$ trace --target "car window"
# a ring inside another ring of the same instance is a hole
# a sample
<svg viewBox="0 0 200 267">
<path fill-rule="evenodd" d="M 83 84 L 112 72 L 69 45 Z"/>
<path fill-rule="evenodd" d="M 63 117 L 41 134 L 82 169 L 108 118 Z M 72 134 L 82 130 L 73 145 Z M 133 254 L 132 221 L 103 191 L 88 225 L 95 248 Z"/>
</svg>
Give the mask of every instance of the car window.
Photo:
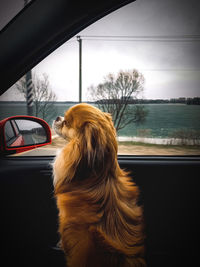
<svg viewBox="0 0 200 267">
<path fill-rule="evenodd" d="M 200 155 L 200 56 L 199 52 L 200 44 L 200 18 L 198 12 L 200 4 L 197 0 L 187 1 L 179 1 L 141 0 L 129 4 L 110 14 L 88 27 L 56 50 L 22 78 L 0 97 L 0 119 L 13 115 L 24 115 L 31 111 L 32 115 L 40 117 L 47 121 L 51 127 L 53 120 L 58 116 L 62 116 L 67 109 L 80 101 L 89 103 L 107 112 L 111 113 L 117 132 L 119 148 L 119 154 L 132 155 Z M 56 155 L 56 150 L 67 143 L 52 131 L 52 144 L 33 151 L 23 153 L 19 155 Z M 31 77 L 32 83 L 32 98 L 27 94 L 27 82 Z M 28 101 L 32 104 L 27 106 Z"/>
<path fill-rule="evenodd" d="M 5 125 L 5 130 L 6 136 L 5 134 L 6 143 L 9 144 L 10 144 L 15 140 L 16 136 L 16 135 L 14 131 L 13 126 L 12 126 L 10 121 L 7 121 Z"/>
<path fill-rule="evenodd" d="M 17 124 L 15 121 L 16 120 L 11 120 L 12 125 L 14 129 L 15 134 L 18 136 L 20 134 L 18 125 Z"/>
</svg>

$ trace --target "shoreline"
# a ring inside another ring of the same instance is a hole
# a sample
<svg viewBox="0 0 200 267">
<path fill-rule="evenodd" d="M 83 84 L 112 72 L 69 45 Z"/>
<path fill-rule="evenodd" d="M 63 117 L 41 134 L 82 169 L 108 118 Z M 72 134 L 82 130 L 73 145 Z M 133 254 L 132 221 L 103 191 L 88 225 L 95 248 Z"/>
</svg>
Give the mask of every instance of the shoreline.
<svg viewBox="0 0 200 267">
<path fill-rule="evenodd" d="M 167 145 L 161 144 L 163 145 L 153 144 L 148 144 L 137 142 L 128 141 L 124 142 L 119 141 L 118 144 L 118 155 L 122 155 L 143 156 L 200 156 L 200 146 L 186 145 L 179 146 L 177 145 Z M 56 135 L 54 135 L 52 139 L 52 143 L 46 146 L 40 147 L 33 150 L 27 151 L 18 154 L 10 155 L 13 156 L 56 156 L 59 150 L 63 148 L 67 143 L 67 141 L 60 137 Z"/>
<path fill-rule="evenodd" d="M 196 155 L 200 155 L 200 145 L 179 145 L 157 144 L 147 143 L 128 141 L 118 141 L 118 155 L 147 155 L 161 156 L 168 155 L 175 156 Z M 61 148 L 65 145 L 67 144 L 66 140 L 56 135 L 54 135 L 52 139 L 52 144 L 45 147 L 54 148 L 56 152 L 56 150 Z"/>
</svg>

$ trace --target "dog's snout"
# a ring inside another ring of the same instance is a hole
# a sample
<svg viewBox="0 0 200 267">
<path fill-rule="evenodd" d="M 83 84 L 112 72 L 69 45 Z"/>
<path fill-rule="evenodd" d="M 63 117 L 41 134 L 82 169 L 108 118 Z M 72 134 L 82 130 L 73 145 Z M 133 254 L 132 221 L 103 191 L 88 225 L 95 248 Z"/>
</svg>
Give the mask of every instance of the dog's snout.
<svg viewBox="0 0 200 267">
<path fill-rule="evenodd" d="M 55 121 L 57 122 L 61 121 L 61 117 L 59 116 L 58 116 Z"/>
</svg>

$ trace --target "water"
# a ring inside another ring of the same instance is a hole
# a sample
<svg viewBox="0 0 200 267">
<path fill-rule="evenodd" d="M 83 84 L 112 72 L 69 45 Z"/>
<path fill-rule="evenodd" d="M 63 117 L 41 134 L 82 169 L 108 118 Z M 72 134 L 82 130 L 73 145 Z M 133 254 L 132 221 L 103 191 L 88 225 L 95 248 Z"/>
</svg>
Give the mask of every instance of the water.
<svg viewBox="0 0 200 267">
<path fill-rule="evenodd" d="M 129 125 L 125 128 L 120 131 L 118 135 L 127 136 L 141 136 L 161 138 L 167 138 L 172 136 L 175 131 L 180 130 L 185 131 L 189 130 L 200 131 L 200 106 L 191 105 L 171 104 L 147 104 L 149 105 L 144 105 L 148 111 L 148 114 L 145 122 L 141 125 L 133 124 Z"/>
<path fill-rule="evenodd" d="M 184 136 L 186 132 L 191 134 L 185 136 L 191 136 L 192 132 L 196 136 L 195 139 L 200 139 L 200 106 L 196 105 L 172 104 L 146 104 L 145 107 L 148 110 L 148 114 L 146 120 L 143 124 L 139 125 L 133 123 L 128 125 L 123 129 L 119 131 L 118 135 L 123 137 L 123 140 L 131 140 L 130 137 L 139 138 L 138 140 L 143 138 L 150 139 L 163 139 L 175 137 L 178 138 L 177 131 Z M 15 115 L 26 115 L 26 104 L 9 103 L 3 104 L 5 103 L 0 102 L 0 120 L 7 117 Z M 55 112 L 51 118 L 51 115 L 47 121 L 51 126 L 53 119 L 59 115 L 63 116 L 64 112 L 70 107 L 74 104 L 61 104 L 55 103 Z"/>
</svg>

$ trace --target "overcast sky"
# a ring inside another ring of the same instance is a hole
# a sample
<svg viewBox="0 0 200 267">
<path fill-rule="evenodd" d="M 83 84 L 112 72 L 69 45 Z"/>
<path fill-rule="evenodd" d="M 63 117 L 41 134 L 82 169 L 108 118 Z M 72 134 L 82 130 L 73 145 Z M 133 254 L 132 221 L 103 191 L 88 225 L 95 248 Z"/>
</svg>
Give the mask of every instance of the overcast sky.
<svg viewBox="0 0 200 267">
<path fill-rule="evenodd" d="M 200 1 L 196 0 L 137 0 L 100 20 L 83 31 L 79 34 L 83 40 L 82 54 L 83 58 L 82 72 L 83 82 L 83 100 L 87 100 L 87 88 L 92 85 L 97 85 L 102 82 L 105 76 L 110 73 L 116 74 L 121 70 L 127 70 L 136 69 L 144 75 L 145 80 L 143 97 L 147 98 L 151 98 L 155 99 L 160 98 L 191 97 L 200 96 L 200 18 L 199 14 L 200 6 Z M 58 100 L 78 100 L 78 87 L 79 83 L 78 76 L 78 55 L 79 50 L 76 38 L 72 38 L 49 56 L 32 70 L 39 76 L 43 73 L 47 73 L 49 77 L 51 87 L 57 95 Z M 10 90 L 6 94 L 0 97 L 1 100 L 7 100 Z M 12 92 L 13 98 L 19 100 L 19 96 Z M 113 36 L 120 36 L 114 39 Z"/>
</svg>

